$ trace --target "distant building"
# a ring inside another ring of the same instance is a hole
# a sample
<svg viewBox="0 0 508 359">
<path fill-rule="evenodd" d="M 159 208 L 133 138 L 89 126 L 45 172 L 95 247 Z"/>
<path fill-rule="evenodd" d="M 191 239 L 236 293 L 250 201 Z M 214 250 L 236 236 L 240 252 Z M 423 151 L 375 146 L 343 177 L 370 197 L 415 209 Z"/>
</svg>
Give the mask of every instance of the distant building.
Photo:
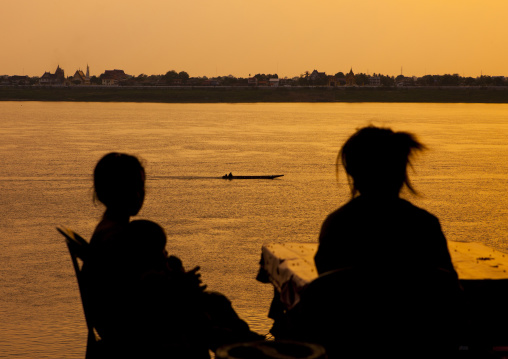
<svg viewBox="0 0 508 359">
<path fill-rule="evenodd" d="M 269 85 L 272 87 L 278 87 L 279 85 L 279 79 L 277 78 L 270 78 L 269 81 Z"/>
<path fill-rule="evenodd" d="M 189 78 L 189 80 L 187 82 L 188 85 L 193 86 L 197 86 L 201 85 L 202 81 L 202 79 L 201 78 L 197 78 L 193 77 L 194 78 Z"/>
<path fill-rule="evenodd" d="M 324 72 L 319 72 L 316 70 L 315 70 L 310 74 L 309 79 L 309 80 L 313 82 L 320 81 L 326 81 L 327 77 L 326 73 Z"/>
<path fill-rule="evenodd" d="M 78 85 L 88 85 L 90 84 L 89 67 L 87 64 L 87 70 L 86 75 L 84 74 L 82 70 L 77 70 L 72 78 L 70 78 L 70 80 L 73 84 Z"/>
<path fill-rule="evenodd" d="M 335 76 L 328 76 L 328 80 L 327 85 L 329 87 L 336 87 L 340 85 L 340 84 L 337 77 Z"/>
<path fill-rule="evenodd" d="M 44 85 L 63 85 L 65 81 L 65 79 L 64 70 L 59 67 L 59 64 L 54 74 L 52 74 L 49 72 L 45 72 L 41 77 L 39 81 L 39 84 Z"/>
<path fill-rule="evenodd" d="M 208 79 L 204 80 L 201 84 L 203 86 L 216 86 L 220 85 L 219 80 L 215 78 L 211 78 L 213 79 Z"/>
<path fill-rule="evenodd" d="M 346 85 L 349 86 L 354 86 L 356 84 L 355 77 L 354 72 L 353 74 L 352 68 L 351 68 L 349 73 L 345 75 Z"/>
<path fill-rule="evenodd" d="M 116 70 L 106 70 L 104 74 L 101 75 L 101 77 L 102 85 L 109 86 L 114 86 L 118 85 L 121 81 L 128 79 L 129 77 L 123 70 L 119 70 L 115 69 Z"/>
<path fill-rule="evenodd" d="M 257 86 L 258 84 L 258 79 L 255 77 L 250 77 L 247 82 L 248 86 Z"/>
<path fill-rule="evenodd" d="M 71 81 L 75 84 L 83 85 L 85 82 L 85 75 L 82 70 L 77 70 L 74 75 L 71 79 Z"/>
<path fill-rule="evenodd" d="M 381 80 L 380 76 L 370 76 L 369 79 L 369 85 L 372 86 L 381 86 Z"/>
<path fill-rule="evenodd" d="M 6 80 L 7 84 L 12 85 L 30 85 L 31 80 L 30 79 L 28 76 L 24 76 L 14 75 L 15 76 L 10 76 L 6 78 Z"/>
<path fill-rule="evenodd" d="M 396 77 L 396 86 L 402 87 L 409 86 L 413 86 L 415 82 L 416 77 L 407 77 L 400 75 Z"/>
<path fill-rule="evenodd" d="M 290 79 L 286 77 L 282 79 L 279 79 L 279 86 L 287 87 L 291 87 L 293 85 L 294 81 L 293 79 Z"/>
</svg>

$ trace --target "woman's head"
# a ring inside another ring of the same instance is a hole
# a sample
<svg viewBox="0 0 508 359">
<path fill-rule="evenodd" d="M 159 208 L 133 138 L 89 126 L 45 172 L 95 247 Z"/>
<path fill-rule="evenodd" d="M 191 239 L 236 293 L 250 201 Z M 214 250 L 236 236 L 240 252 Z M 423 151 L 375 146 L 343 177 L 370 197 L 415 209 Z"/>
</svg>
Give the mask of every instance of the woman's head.
<svg viewBox="0 0 508 359">
<path fill-rule="evenodd" d="M 139 160 L 135 157 L 127 154 L 113 152 L 106 155 L 97 163 L 94 172 L 94 186 L 96 198 L 105 205 L 108 209 L 126 214 L 130 216 L 135 215 L 139 212 L 143 203 L 145 194 L 145 171 Z"/>
<path fill-rule="evenodd" d="M 346 172 L 352 180 L 352 191 L 353 197 L 357 194 L 388 195 L 398 195 L 403 185 L 407 186 L 410 191 L 415 192 L 410 183 L 407 173 L 407 167 L 412 156 L 417 151 L 425 149 L 424 145 L 419 142 L 414 135 L 406 132 L 395 132 L 388 128 L 369 126 L 360 129 L 349 138 L 342 147 L 337 158 L 337 167 L 340 160 Z"/>
</svg>

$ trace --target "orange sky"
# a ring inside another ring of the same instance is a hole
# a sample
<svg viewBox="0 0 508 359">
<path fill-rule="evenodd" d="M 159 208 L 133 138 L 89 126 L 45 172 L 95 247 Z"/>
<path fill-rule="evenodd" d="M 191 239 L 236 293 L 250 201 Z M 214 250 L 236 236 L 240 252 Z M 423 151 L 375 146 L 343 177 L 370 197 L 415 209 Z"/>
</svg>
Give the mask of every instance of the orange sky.
<svg viewBox="0 0 508 359">
<path fill-rule="evenodd" d="M 0 25 L 0 74 L 40 76 L 46 71 L 54 72 L 58 64 L 70 75 L 89 64 L 91 75 L 99 75 L 107 69 L 122 69 L 129 74 L 164 74 L 169 70 L 186 71 L 192 76 L 222 76 L 231 74 L 240 77 L 262 73 L 277 73 L 282 77 L 292 77 L 315 69 L 331 74 L 348 71 L 394 75 L 415 75 L 457 73 L 462 76 L 497 75 L 508 76 L 508 0 L 424 0 L 180 0 L 90 0 L 86 1 L 64 0 L 0 0 L 2 18 Z"/>
</svg>

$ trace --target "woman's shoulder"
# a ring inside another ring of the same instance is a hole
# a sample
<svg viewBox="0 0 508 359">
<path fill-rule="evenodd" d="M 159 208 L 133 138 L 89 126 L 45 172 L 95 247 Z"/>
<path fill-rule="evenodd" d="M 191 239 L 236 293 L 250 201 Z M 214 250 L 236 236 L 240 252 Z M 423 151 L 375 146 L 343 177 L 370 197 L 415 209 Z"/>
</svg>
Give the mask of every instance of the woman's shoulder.
<svg viewBox="0 0 508 359">
<path fill-rule="evenodd" d="M 328 215 L 326 219 L 334 220 L 334 219 L 354 217 L 360 214 L 364 213 L 368 211 L 377 210 L 382 207 L 386 207 L 387 205 L 385 201 L 379 200 L 374 200 L 365 196 L 359 196 L 353 198 Z"/>
<path fill-rule="evenodd" d="M 432 221 L 436 220 L 437 222 L 437 217 L 428 211 L 422 208 L 415 205 L 407 200 L 403 199 L 399 199 L 399 204 L 401 212 L 408 214 L 406 215 L 418 216 L 422 218 L 423 219 L 432 220 Z"/>
<path fill-rule="evenodd" d="M 324 222 L 329 221 L 345 216 L 355 207 L 352 203 L 354 199 L 341 206 L 327 215 L 327 216 Z"/>
<path fill-rule="evenodd" d="M 362 208 L 362 201 L 357 197 L 352 199 L 329 214 L 325 219 L 323 223 L 322 230 L 335 225 L 339 225 L 342 223 L 349 223 L 357 218 L 359 212 Z"/>
<path fill-rule="evenodd" d="M 436 216 L 424 209 L 419 207 L 404 199 L 398 198 L 391 200 L 382 201 L 365 198 L 361 196 L 352 199 L 328 215 L 323 223 L 324 228 L 337 224 L 346 225 L 367 219 L 391 217 L 392 218 L 397 217 L 409 219 L 413 218 L 419 221 L 439 222 Z"/>
</svg>

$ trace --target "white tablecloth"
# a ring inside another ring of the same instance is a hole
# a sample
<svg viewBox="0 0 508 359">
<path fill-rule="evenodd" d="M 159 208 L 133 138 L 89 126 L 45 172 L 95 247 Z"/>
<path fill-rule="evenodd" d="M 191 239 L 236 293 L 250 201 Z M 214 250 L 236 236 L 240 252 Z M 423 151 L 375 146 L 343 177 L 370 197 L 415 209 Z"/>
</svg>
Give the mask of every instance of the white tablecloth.
<svg viewBox="0 0 508 359">
<path fill-rule="evenodd" d="M 318 276 L 314 261 L 314 256 L 317 250 L 318 243 L 270 243 L 262 246 L 262 268 L 268 276 L 269 280 L 280 294 L 280 300 L 289 309 L 298 303 L 300 294 L 306 285 Z M 491 248 L 479 243 L 465 242 L 447 242 L 454 266 L 461 280 L 508 279 L 508 254 Z"/>
</svg>

